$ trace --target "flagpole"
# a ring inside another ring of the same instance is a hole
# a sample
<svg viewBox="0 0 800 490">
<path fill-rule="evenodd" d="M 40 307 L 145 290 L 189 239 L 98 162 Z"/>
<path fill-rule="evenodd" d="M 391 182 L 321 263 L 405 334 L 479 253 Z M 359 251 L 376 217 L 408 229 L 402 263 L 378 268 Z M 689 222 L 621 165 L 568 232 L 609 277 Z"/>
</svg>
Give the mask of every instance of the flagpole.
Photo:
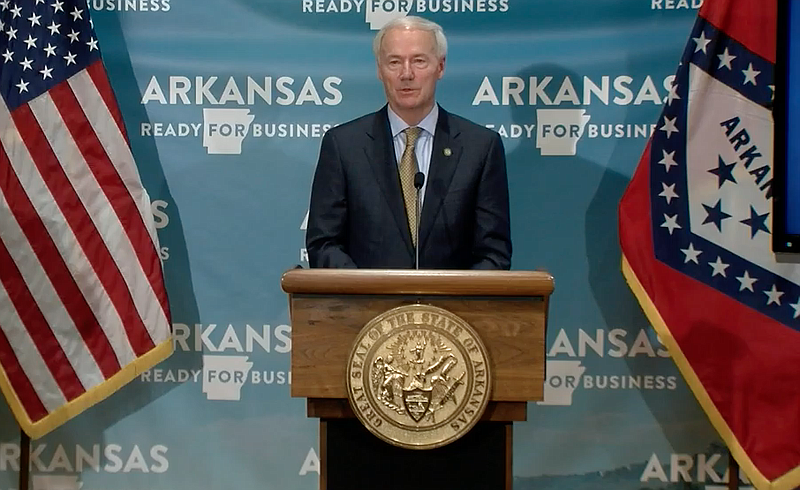
<svg viewBox="0 0 800 490">
<path fill-rule="evenodd" d="M 739 490 L 739 467 L 738 463 L 731 452 L 729 450 L 729 475 L 728 490 Z"/>
<path fill-rule="evenodd" d="M 30 454 L 30 437 L 20 428 L 20 463 L 18 489 L 21 490 L 29 490 L 29 485 Z"/>
</svg>

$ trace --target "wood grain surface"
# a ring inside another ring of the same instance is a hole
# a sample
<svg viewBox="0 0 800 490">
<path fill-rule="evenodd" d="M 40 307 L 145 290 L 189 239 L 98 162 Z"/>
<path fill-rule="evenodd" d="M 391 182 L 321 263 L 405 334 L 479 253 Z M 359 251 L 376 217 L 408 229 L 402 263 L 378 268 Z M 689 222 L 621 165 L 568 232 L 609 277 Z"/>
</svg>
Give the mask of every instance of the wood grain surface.
<svg viewBox="0 0 800 490">
<path fill-rule="evenodd" d="M 375 316 L 397 306 L 418 302 L 443 308 L 460 317 L 474 328 L 487 348 L 492 365 L 493 385 L 490 401 L 534 401 L 543 399 L 546 312 L 547 302 L 543 297 L 501 297 L 471 296 L 451 297 L 434 295 L 411 298 L 401 295 L 356 295 L 292 294 L 290 299 L 292 322 L 292 396 L 312 398 L 346 398 L 346 365 L 352 344 L 362 327 Z"/>
<path fill-rule="evenodd" d="M 548 296 L 554 290 L 554 282 L 550 273 L 537 271 L 474 271 L 452 270 L 379 270 L 357 269 L 294 269 L 284 273 L 280 282 L 283 289 L 286 293 L 317 294 L 377 294 L 483 296 Z"/>
</svg>

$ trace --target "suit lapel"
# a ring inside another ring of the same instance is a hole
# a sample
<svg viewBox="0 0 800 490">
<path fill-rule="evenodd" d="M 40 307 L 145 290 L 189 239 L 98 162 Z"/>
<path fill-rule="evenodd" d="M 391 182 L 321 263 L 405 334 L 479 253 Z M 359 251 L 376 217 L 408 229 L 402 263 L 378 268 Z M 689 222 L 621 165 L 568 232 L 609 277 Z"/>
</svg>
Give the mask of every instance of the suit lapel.
<svg viewBox="0 0 800 490">
<path fill-rule="evenodd" d="M 462 146 L 458 137 L 460 132 L 453 122 L 448 113 L 439 106 L 439 112 L 433 146 L 430 166 L 420 224 L 420 245 L 424 243 L 433 226 L 434 220 L 442 204 L 453 177 L 462 152 Z"/>
<path fill-rule="evenodd" d="M 397 168 L 394 147 L 387 112 L 387 105 L 375 114 L 374 123 L 367 134 L 371 140 L 365 148 L 367 157 L 379 186 L 385 197 L 392 215 L 401 232 L 409 252 L 413 254 L 413 245 L 411 240 Z"/>
</svg>

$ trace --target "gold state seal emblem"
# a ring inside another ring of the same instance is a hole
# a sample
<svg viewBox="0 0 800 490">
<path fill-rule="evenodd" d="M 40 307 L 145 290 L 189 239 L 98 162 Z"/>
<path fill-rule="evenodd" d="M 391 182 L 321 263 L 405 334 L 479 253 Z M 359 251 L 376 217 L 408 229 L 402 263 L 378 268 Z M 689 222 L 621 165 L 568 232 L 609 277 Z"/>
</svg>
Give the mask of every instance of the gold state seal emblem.
<svg viewBox="0 0 800 490">
<path fill-rule="evenodd" d="M 477 334 L 467 322 L 444 309 L 428 305 L 415 304 L 395 308 L 380 314 L 365 325 L 354 342 L 347 365 L 347 384 L 350 403 L 359 420 L 378 437 L 394 445 L 415 449 L 430 449 L 451 443 L 467 433 L 483 414 L 491 391 L 491 375 L 487 351 Z"/>
</svg>

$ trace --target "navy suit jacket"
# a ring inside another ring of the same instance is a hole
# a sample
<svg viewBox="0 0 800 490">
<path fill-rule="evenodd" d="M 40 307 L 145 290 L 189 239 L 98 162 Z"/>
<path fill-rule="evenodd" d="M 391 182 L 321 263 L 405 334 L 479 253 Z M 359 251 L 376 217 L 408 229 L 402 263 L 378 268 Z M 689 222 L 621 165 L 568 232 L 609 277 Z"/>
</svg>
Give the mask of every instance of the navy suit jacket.
<svg viewBox="0 0 800 490">
<path fill-rule="evenodd" d="M 387 110 L 385 105 L 381 110 L 328 130 L 323 138 L 312 188 L 306 242 L 310 266 L 330 268 L 415 268 L 415 254 L 407 221 Z M 495 132 L 440 109 L 434 137 L 430 168 L 420 220 L 419 243 L 420 269 L 510 269 L 511 249 L 508 188 L 504 148 L 500 136 Z"/>
</svg>

